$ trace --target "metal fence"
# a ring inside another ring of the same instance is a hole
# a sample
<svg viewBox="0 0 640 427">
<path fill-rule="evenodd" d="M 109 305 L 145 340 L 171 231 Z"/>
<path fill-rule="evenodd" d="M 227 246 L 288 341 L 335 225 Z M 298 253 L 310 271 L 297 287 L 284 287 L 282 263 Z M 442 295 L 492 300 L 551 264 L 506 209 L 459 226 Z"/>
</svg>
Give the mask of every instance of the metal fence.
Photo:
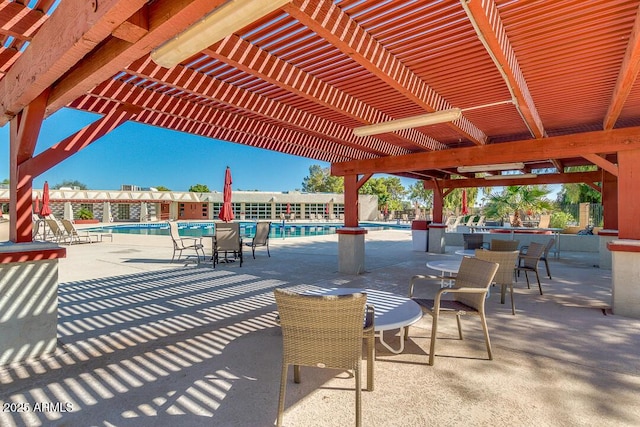
<svg viewBox="0 0 640 427">
<path fill-rule="evenodd" d="M 603 227 L 603 208 L 602 204 L 595 203 L 590 204 L 589 216 L 590 220 L 588 223 L 596 227 Z"/>
<path fill-rule="evenodd" d="M 588 224 L 597 227 L 601 227 L 603 224 L 603 208 L 602 204 L 598 203 L 591 203 L 589 207 L 589 219 Z M 570 204 L 564 206 L 561 210 L 565 212 L 572 215 L 576 222 L 576 224 L 579 223 L 580 204 Z"/>
</svg>

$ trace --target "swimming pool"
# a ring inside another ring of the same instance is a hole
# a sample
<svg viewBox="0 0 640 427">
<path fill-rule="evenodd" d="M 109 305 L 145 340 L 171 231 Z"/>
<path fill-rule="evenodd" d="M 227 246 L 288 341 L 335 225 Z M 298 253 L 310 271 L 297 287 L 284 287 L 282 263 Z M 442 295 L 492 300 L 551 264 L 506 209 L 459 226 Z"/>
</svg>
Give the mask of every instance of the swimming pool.
<svg viewBox="0 0 640 427">
<path fill-rule="evenodd" d="M 272 221 L 270 238 L 311 236 L 335 234 L 337 229 L 342 227 L 342 223 L 296 223 Z M 92 232 L 149 235 L 169 235 L 169 228 L 166 222 L 154 223 L 111 225 L 85 229 Z M 214 234 L 215 222 L 178 222 L 179 231 L 181 236 L 199 237 Z M 394 224 L 360 223 L 359 225 L 367 230 L 410 229 L 410 224 Z M 248 221 L 239 223 L 242 238 L 251 238 L 255 233 L 256 223 Z"/>
</svg>

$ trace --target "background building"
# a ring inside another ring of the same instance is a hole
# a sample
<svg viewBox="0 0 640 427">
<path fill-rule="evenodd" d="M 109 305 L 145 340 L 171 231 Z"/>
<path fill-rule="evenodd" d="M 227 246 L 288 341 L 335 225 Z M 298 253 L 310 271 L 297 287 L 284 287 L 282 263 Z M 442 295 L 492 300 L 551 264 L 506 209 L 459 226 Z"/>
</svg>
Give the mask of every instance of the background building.
<svg viewBox="0 0 640 427">
<path fill-rule="evenodd" d="M 95 219 L 101 222 L 116 222 L 176 220 L 215 220 L 223 204 L 223 196 L 222 192 L 200 193 L 144 190 L 136 191 L 120 191 L 60 189 L 50 191 L 50 205 L 53 215 L 59 218 L 77 219 L 81 210 L 90 211 Z M 232 199 L 233 211 L 237 220 L 280 220 L 284 218 L 288 220 L 342 220 L 344 213 L 344 195 L 328 193 L 274 192 L 234 191 Z M 359 195 L 359 210 L 360 220 L 367 221 L 378 219 L 378 203 L 377 196 L 369 195 Z M 0 203 L 9 203 L 9 189 L 0 189 Z M 34 212 L 36 196 L 41 202 L 43 193 L 39 190 L 33 190 Z"/>
</svg>

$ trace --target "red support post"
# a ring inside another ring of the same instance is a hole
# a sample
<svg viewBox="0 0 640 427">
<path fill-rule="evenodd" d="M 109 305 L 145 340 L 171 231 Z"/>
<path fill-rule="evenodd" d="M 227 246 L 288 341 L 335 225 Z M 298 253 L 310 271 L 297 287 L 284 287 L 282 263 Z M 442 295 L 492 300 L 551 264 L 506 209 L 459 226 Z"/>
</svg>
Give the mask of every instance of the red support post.
<svg viewBox="0 0 640 427">
<path fill-rule="evenodd" d="M 443 201 L 444 197 L 438 181 L 439 180 L 433 179 L 433 212 L 432 223 L 443 223 L 443 205 L 444 207 Z"/>
<path fill-rule="evenodd" d="M 344 201 L 345 221 L 344 223 L 345 227 L 358 227 L 358 176 L 356 175 L 346 175 L 344 178 Z"/>
<path fill-rule="evenodd" d="M 366 174 L 359 178 L 357 174 L 355 175 L 346 175 L 344 178 L 344 190 L 345 212 L 345 227 L 358 227 L 359 206 L 358 205 L 358 192 L 361 186 L 371 178 L 373 174 Z"/>
<path fill-rule="evenodd" d="M 612 174 L 602 169 L 602 193 L 601 191 L 604 218 L 603 219 L 603 228 L 609 230 L 618 230 L 618 178 Z"/>
<path fill-rule="evenodd" d="M 17 114 L 10 122 L 10 203 L 9 211 L 10 215 L 10 225 L 9 240 L 15 243 L 26 243 L 32 241 L 32 189 L 33 175 L 22 170 L 21 166 L 31 159 L 33 154 L 44 117 L 49 93 L 47 89 L 22 111 Z"/>
<path fill-rule="evenodd" d="M 638 221 L 640 214 L 640 198 L 637 197 L 637 188 L 640 176 L 640 149 L 632 150 L 618 152 L 618 165 L 619 169 L 618 182 L 618 235 L 620 239 L 640 240 L 640 221 Z"/>
</svg>

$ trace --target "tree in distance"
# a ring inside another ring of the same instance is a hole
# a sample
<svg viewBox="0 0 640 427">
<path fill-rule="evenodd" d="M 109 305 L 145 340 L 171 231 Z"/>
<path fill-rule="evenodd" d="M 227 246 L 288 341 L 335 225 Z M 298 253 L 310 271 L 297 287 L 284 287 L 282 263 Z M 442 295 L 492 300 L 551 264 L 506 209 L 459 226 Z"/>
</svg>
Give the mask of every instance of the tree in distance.
<svg viewBox="0 0 640 427">
<path fill-rule="evenodd" d="M 203 184 L 196 184 L 192 186 L 191 186 L 188 191 L 190 192 L 203 193 L 209 193 L 210 191 L 207 185 Z"/>
</svg>

